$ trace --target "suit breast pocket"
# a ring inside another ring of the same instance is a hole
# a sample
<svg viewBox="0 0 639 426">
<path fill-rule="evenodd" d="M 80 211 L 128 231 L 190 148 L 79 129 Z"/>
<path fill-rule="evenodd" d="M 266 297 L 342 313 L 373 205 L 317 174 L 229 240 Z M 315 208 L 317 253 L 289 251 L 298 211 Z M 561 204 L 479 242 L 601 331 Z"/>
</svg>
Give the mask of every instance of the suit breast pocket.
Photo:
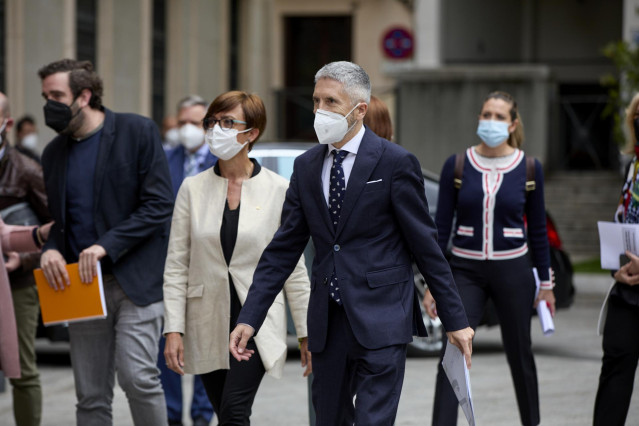
<svg viewBox="0 0 639 426">
<path fill-rule="evenodd" d="M 385 182 L 381 179 L 373 179 L 365 184 L 364 192 L 373 192 L 383 190 L 385 187 Z"/>
</svg>

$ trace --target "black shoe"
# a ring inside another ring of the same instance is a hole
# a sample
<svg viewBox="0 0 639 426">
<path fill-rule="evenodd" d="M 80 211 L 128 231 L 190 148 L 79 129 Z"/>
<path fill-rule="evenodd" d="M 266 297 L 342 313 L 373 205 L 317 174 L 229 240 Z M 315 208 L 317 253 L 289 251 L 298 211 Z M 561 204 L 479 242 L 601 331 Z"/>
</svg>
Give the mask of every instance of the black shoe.
<svg viewBox="0 0 639 426">
<path fill-rule="evenodd" d="M 169 426 L 183 426 L 183 424 L 181 420 L 174 420 L 168 419 L 168 422 Z"/>
</svg>

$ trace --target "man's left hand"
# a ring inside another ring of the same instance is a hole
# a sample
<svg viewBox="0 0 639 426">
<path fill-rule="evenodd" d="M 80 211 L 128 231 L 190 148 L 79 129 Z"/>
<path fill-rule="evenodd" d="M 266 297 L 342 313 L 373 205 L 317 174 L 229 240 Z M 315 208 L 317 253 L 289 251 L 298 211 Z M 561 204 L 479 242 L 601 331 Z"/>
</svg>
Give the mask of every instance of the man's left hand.
<svg viewBox="0 0 639 426">
<path fill-rule="evenodd" d="M 474 330 L 470 327 L 466 327 L 466 328 L 450 332 L 447 332 L 448 339 L 450 344 L 453 344 L 459 348 L 463 355 L 466 361 L 467 367 L 469 370 L 471 367 L 472 341 L 474 334 Z"/>
<path fill-rule="evenodd" d="M 306 368 L 303 374 L 303 378 L 309 376 L 312 372 L 312 363 L 311 359 L 312 359 L 311 353 L 308 349 L 308 338 L 304 337 L 300 342 L 300 351 L 301 363 L 302 367 L 306 367 Z"/>
<path fill-rule="evenodd" d="M 79 269 L 81 281 L 86 284 L 91 283 L 97 274 L 97 261 L 103 258 L 107 254 L 105 249 L 99 245 L 95 244 L 81 251 L 79 258 Z"/>
</svg>

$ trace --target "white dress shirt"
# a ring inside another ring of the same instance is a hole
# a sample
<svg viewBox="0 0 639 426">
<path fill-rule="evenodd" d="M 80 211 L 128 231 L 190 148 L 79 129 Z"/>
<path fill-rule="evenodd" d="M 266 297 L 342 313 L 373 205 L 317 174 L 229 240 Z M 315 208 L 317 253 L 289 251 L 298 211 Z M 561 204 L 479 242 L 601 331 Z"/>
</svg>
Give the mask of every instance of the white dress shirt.
<svg viewBox="0 0 639 426">
<path fill-rule="evenodd" d="M 358 133 L 339 150 L 346 150 L 348 153 L 342 163 L 342 166 L 344 173 L 346 187 L 348 187 L 348 183 L 349 179 L 357 153 L 365 132 L 364 126 L 362 125 Z M 330 176 L 330 172 L 333 162 L 334 155 L 333 157 L 332 151 L 336 149 L 332 144 L 329 144 L 327 154 L 324 160 L 322 171 L 322 182 L 324 197 L 328 207 L 328 200 Z"/>
</svg>

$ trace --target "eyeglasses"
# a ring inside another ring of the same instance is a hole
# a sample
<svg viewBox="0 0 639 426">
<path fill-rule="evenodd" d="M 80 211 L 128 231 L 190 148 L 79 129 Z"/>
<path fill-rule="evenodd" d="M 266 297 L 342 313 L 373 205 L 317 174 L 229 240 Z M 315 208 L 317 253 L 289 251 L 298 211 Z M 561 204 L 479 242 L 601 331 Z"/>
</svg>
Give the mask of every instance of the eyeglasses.
<svg viewBox="0 0 639 426">
<path fill-rule="evenodd" d="M 203 126 L 205 130 L 212 128 L 218 123 L 223 130 L 231 130 L 235 124 L 247 124 L 247 122 L 239 120 L 228 118 L 216 119 L 212 117 L 208 117 L 203 119 Z"/>
</svg>

